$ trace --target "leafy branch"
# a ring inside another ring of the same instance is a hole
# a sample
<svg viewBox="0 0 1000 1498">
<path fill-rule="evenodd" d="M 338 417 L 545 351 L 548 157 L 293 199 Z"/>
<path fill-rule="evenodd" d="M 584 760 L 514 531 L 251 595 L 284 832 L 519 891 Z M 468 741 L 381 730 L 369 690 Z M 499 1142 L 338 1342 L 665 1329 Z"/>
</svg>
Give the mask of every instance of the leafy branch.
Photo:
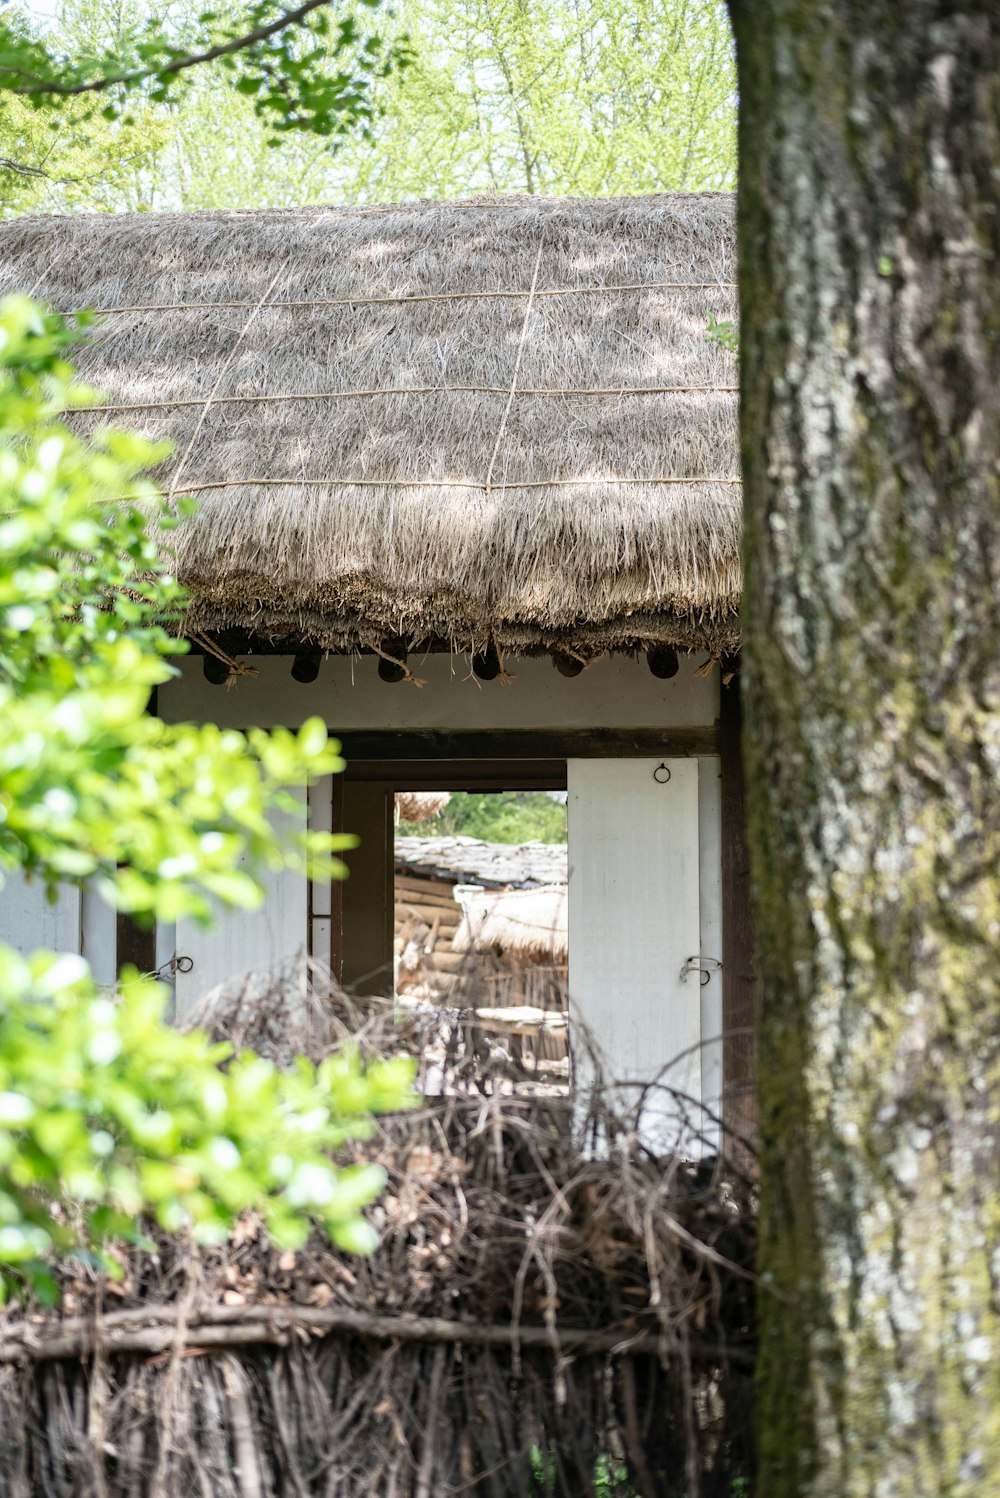
<svg viewBox="0 0 1000 1498">
<path fill-rule="evenodd" d="M 169 61 L 85 80 L 47 76 L 43 73 L 28 77 L 28 81 L 13 87 L 13 92 L 26 95 L 55 94 L 67 97 L 106 90 L 118 84 L 133 85 L 154 77 L 162 80 L 195 66 L 251 48 L 277 34 L 289 26 L 297 25 L 316 9 L 329 4 L 331 0 L 307 0 L 304 4 L 281 15 L 270 23 L 259 25 L 242 35 L 199 51 L 175 56 Z M 20 71 L 0 66 L 0 87 L 3 73 Z M 201 19 L 208 19 L 208 12 Z"/>
<path fill-rule="evenodd" d="M 344 835 L 307 831 L 294 840 L 278 833 L 275 814 L 301 805 L 292 792 L 344 767 L 322 721 L 310 720 L 299 730 L 245 735 L 202 724 L 167 725 L 144 711 L 151 688 L 174 674 L 169 659 L 184 649 L 166 626 L 182 618 L 185 595 L 163 563 L 176 517 L 146 472 L 169 449 L 113 428 L 85 440 L 70 430 L 65 414 L 95 402 L 65 357 L 79 332 L 23 296 L 0 300 L 0 883 L 26 875 L 55 893 L 61 885 L 82 884 L 142 920 L 211 919 L 215 903 L 253 908 L 262 901 L 260 876 L 266 869 L 301 868 L 311 877 L 337 878 Z M 361 1212 L 382 1187 L 383 1173 L 374 1167 L 340 1169 L 330 1156 L 345 1139 L 367 1134 L 370 1112 L 409 1106 L 412 1068 L 404 1059 L 364 1065 L 353 1051 L 333 1054 L 316 1067 L 301 1059 L 290 1071 L 164 1026 L 166 990 L 132 972 L 115 999 L 99 989 L 83 957 L 42 951 L 26 956 L 0 943 L 0 1297 L 28 1288 L 48 1302 L 59 1294 L 51 1255 L 72 1252 L 114 1273 L 114 1240 L 135 1241 L 143 1210 L 164 1229 L 190 1232 L 196 1241 L 219 1242 L 243 1211 L 259 1212 L 276 1243 L 300 1247 L 314 1223 L 345 1250 L 370 1251 L 376 1234 Z"/>
<path fill-rule="evenodd" d="M 392 71 L 407 66 L 411 53 L 404 37 L 387 44 L 378 33 L 361 27 L 355 13 L 332 23 L 329 0 L 307 0 L 293 9 L 283 9 L 272 0 L 258 0 L 235 20 L 222 24 L 216 11 L 206 10 L 197 17 L 194 37 L 180 41 L 152 19 L 128 45 L 90 56 L 67 57 L 64 51 L 28 33 L 19 17 L 0 23 L 0 92 L 23 98 L 36 108 L 54 110 L 87 96 L 102 101 L 101 114 L 110 121 L 121 117 L 128 108 L 129 96 L 140 91 L 154 103 L 166 102 L 195 68 L 216 62 L 236 75 L 235 88 L 253 98 L 255 111 L 276 133 L 302 129 L 327 137 L 359 126 L 363 134 L 376 112 L 372 85 Z M 379 9 L 383 0 L 359 0 L 370 12 Z"/>
<path fill-rule="evenodd" d="M 714 314 L 709 313 L 707 323 L 707 339 L 721 348 L 738 355 L 740 348 L 740 338 L 738 324 L 732 320 L 717 320 Z"/>
</svg>

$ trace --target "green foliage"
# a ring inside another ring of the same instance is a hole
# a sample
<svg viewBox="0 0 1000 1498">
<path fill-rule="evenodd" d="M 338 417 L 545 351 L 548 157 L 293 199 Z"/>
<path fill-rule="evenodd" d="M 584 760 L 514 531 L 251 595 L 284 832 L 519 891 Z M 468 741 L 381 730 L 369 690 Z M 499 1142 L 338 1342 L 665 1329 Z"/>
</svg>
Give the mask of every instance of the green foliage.
<svg viewBox="0 0 1000 1498">
<path fill-rule="evenodd" d="M 408 1091 L 413 1071 L 405 1059 L 378 1063 L 362 1073 L 355 1058 L 339 1053 L 316 1067 L 301 1059 L 289 1073 L 249 1053 L 218 1069 L 231 1052 L 197 1032 L 185 1035 L 163 1024 L 165 993 L 161 985 L 134 977 L 117 1003 L 96 990 L 82 959 L 39 952 L 29 962 L 0 946 L 0 1264 L 6 1267 L 8 1285 L 23 1275 L 46 1299 L 54 1296 L 54 1279 L 45 1257 L 53 1250 L 82 1249 L 113 1270 L 114 1258 L 92 1250 L 109 1239 L 136 1241 L 136 1221 L 144 1210 L 169 1231 L 190 1230 L 196 1243 L 219 1242 L 242 1212 L 259 1211 L 276 1243 L 296 1249 L 304 1243 L 312 1219 L 344 1249 L 363 1253 L 375 1247 L 374 1231 L 359 1214 L 384 1184 L 384 1173 L 375 1165 L 336 1170 L 328 1154 L 349 1137 L 365 1136 L 369 1111 L 398 1107 Z"/>
<path fill-rule="evenodd" d="M 723 0 L 465 0 L 399 0 L 396 13 L 378 12 L 379 34 L 393 55 L 412 49 L 410 64 L 372 82 L 372 110 L 359 127 L 331 139 L 301 128 L 279 135 L 256 112 L 256 97 L 236 88 L 220 63 L 207 63 L 187 72 L 184 91 L 166 107 L 142 92 L 129 95 L 129 114 L 138 137 L 130 165 L 113 136 L 95 136 L 91 175 L 94 205 L 192 209 L 460 196 L 482 191 L 602 194 L 732 187 L 735 180 L 736 85 L 731 35 Z M 123 45 L 117 38 L 153 11 L 148 0 L 64 0 L 58 22 L 59 42 L 74 54 Z M 56 209 L 84 202 L 87 188 L 53 182 L 33 197 Z M 181 0 L 169 10 L 178 37 L 195 32 L 199 8 Z M 329 55 L 323 67 L 340 67 Z"/>
<path fill-rule="evenodd" d="M 206 726 L 166 726 L 144 713 L 150 690 L 173 673 L 169 658 L 181 648 L 163 625 L 183 611 L 182 591 L 160 562 L 149 524 L 163 545 L 176 518 L 143 472 L 164 450 L 128 433 L 108 431 L 86 443 L 63 420 L 67 409 L 93 400 L 64 358 L 75 332 L 23 297 L 0 302 L 0 873 L 22 869 L 48 884 L 89 881 L 111 902 L 144 918 L 210 917 L 213 900 L 249 906 L 262 896 L 254 875 L 264 867 L 303 866 L 313 877 L 337 877 L 343 839 L 310 833 L 287 845 L 273 832 L 273 814 L 291 805 L 288 789 L 343 767 L 321 721 L 308 721 L 298 733 L 240 734 Z M 257 1057 L 238 1058 L 220 1072 L 226 1052 L 197 1035 L 181 1036 L 160 1024 L 165 991 L 135 977 L 116 1003 L 97 990 L 81 958 L 38 952 L 29 961 L 0 946 L 0 1261 L 8 1287 L 22 1276 L 42 1295 L 54 1289 L 43 1254 L 75 1244 L 99 1252 L 102 1241 L 131 1229 L 144 1205 L 163 1224 L 211 1241 L 253 1206 L 283 1242 L 302 1242 L 312 1218 L 346 1248 L 369 1249 L 373 1237 L 358 1210 L 377 1193 L 378 1171 L 337 1173 L 326 1152 L 365 1128 L 368 1111 L 407 1103 L 410 1066 L 396 1063 L 363 1071 L 350 1056 L 284 1073 Z"/>
<path fill-rule="evenodd" d="M 637 1498 L 636 1491 L 629 1480 L 627 1467 L 609 1454 L 603 1453 L 596 1458 L 593 1486 L 594 1498 Z M 539 1494 L 555 1493 L 557 1476 L 557 1465 L 554 1455 L 532 1448 L 533 1477 Z M 750 1486 L 747 1479 L 738 1476 L 731 1481 L 729 1498 L 750 1498 Z"/>
<path fill-rule="evenodd" d="M 731 320 L 717 320 L 713 313 L 709 313 L 707 324 L 707 338 L 719 347 L 735 354 L 739 353 L 740 341 L 738 324 Z"/>
<path fill-rule="evenodd" d="M 594 1471 L 593 1492 L 596 1498 L 638 1498 L 629 1481 L 627 1468 L 608 1454 L 602 1453 L 597 1457 Z M 533 1447 L 532 1454 L 533 1477 L 539 1494 L 555 1493 L 558 1473 L 555 1457 Z"/>
<path fill-rule="evenodd" d="M 509 792 L 472 793 L 453 792 L 450 802 L 439 815 L 421 823 L 400 822 L 400 835 L 424 836 L 441 835 L 464 835 L 498 843 L 517 844 L 533 841 L 548 843 L 565 843 L 567 839 L 567 809 L 542 792 Z"/>
<path fill-rule="evenodd" d="M 94 100 L 89 110 L 112 122 L 127 115 L 136 92 L 156 104 L 172 103 L 187 85 L 189 72 L 209 64 L 252 103 L 253 112 L 271 135 L 299 129 L 326 136 L 367 125 L 373 116 L 372 83 L 408 57 L 403 38 L 386 47 L 363 15 L 378 9 L 383 0 L 363 0 L 332 22 L 327 0 L 310 0 L 290 8 L 275 0 L 257 0 L 252 4 L 186 11 L 180 28 L 163 8 L 117 10 L 113 34 L 69 55 L 55 34 L 34 34 L 16 12 L 0 21 L 0 87 L 40 109 L 58 109 L 67 98 Z"/>
</svg>

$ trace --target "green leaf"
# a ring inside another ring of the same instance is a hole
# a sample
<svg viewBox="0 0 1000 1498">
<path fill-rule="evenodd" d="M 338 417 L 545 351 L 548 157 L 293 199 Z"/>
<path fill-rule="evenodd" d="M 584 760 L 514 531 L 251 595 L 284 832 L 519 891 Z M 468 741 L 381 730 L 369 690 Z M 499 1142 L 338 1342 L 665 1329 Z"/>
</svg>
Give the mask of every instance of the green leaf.
<svg viewBox="0 0 1000 1498">
<path fill-rule="evenodd" d="M 242 734 L 208 725 L 165 725 L 145 712 L 150 689 L 173 673 L 164 657 L 177 650 L 162 621 L 184 607 L 175 580 L 158 563 L 142 510 L 107 497 L 141 493 L 153 527 L 166 512 L 142 472 L 161 450 L 127 433 L 109 432 L 88 441 L 61 420 L 77 388 L 62 351 L 73 335 L 63 320 L 15 296 L 0 302 L 0 481 L 19 503 L 1 522 L 7 548 L 0 551 L 0 858 L 7 869 L 25 867 L 51 896 L 64 881 L 78 881 L 141 921 L 211 918 L 214 901 L 257 907 L 262 875 L 272 869 L 329 859 L 337 840 L 276 832 L 276 812 L 301 809 L 300 788 L 341 765 L 319 718 L 291 732 Z M 107 1274 L 120 1272 L 107 1243 L 137 1232 L 144 1211 L 170 1231 L 188 1229 L 199 1242 L 219 1242 L 243 1212 L 257 1211 L 279 1242 L 301 1247 L 314 1223 L 367 1249 L 372 1237 L 359 1212 L 382 1186 L 378 1170 L 338 1171 L 331 1154 L 345 1138 L 366 1134 L 370 1110 L 410 1103 L 411 1072 L 362 1067 L 353 1053 L 283 1073 L 271 1063 L 172 1029 L 163 1021 L 167 990 L 126 968 L 113 997 L 100 990 L 78 954 L 41 952 L 28 959 L 0 945 L 0 1267 L 0 1289 L 27 1282 L 41 1299 L 57 1293 L 49 1259 L 58 1252 L 91 1252 Z"/>
</svg>

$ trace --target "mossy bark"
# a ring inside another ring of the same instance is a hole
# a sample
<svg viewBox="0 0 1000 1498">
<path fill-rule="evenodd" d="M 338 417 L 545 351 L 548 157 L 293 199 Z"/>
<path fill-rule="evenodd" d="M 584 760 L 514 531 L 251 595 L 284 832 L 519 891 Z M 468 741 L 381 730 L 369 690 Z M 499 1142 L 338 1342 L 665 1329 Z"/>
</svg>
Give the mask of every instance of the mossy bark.
<svg viewBox="0 0 1000 1498">
<path fill-rule="evenodd" d="M 740 58 L 743 459 L 746 484 L 745 741 L 764 1003 L 760 1072 L 764 1173 L 760 1498 L 920 1498 L 1000 1493 L 1000 341 L 1000 15 L 996 4 L 885 0 L 731 0 Z"/>
</svg>

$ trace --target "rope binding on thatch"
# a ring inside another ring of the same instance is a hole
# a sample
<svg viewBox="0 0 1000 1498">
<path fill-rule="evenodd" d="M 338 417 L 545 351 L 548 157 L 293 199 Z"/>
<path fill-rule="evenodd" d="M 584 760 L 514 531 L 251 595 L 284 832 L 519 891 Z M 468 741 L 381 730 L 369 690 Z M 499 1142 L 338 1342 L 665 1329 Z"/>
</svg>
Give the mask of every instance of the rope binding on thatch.
<svg viewBox="0 0 1000 1498">
<path fill-rule="evenodd" d="M 411 396 L 443 394 L 452 395 L 475 394 L 509 396 L 511 392 L 504 386 L 441 385 L 437 386 L 392 386 L 356 390 L 283 392 L 215 397 L 213 405 L 240 405 L 369 398 L 395 398 Z M 735 395 L 739 393 L 739 385 L 663 385 L 659 386 L 563 387 L 518 387 L 513 397 L 635 397 L 679 394 L 718 395 Z M 203 406 L 205 398 L 156 400 L 89 406 L 73 412 L 74 417 L 99 416 L 147 410 L 172 410 Z"/>
<path fill-rule="evenodd" d="M 106 316 L 130 314 L 192 311 L 293 309 L 346 306 L 357 307 L 439 302 L 532 298 L 532 291 L 523 289 L 499 289 L 379 296 L 364 296 L 330 299 L 304 299 L 254 303 L 245 301 L 147 304 L 101 307 L 94 309 L 97 315 Z M 625 293 L 652 290 L 734 290 L 739 283 L 720 281 L 698 282 L 672 282 L 664 281 L 554 288 L 544 288 L 534 294 L 540 297 Z"/>
<path fill-rule="evenodd" d="M 543 480 L 492 484 L 485 481 L 417 478 L 397 479 L 274 477 L 250 477 L 184 485 L 184 494 L 243 487 L 308 487 L 378 489 L 391 488 L 414 489 L 456 489 L 494 493 L 528 490 L 572 488 L 592 485 L 619 486 L 699 485 L 704 484 L 739 485 L 742 481 L 739 476 L 709 476 L 597 477 L 587 475 L 566 479 L 547 478 Z M 172 481 L 171 493 L 178 492 L 177 483 Z"/>
<path fill-rule="evenodd" d="M 217 660 L 229 669 L 225 684 L 228 686 L 241 677 L 256 677 L 260 675 L 258 667 L 236 659 L 228 653 L 214 640 L 207 634 L 199 629 L 187 626 L 184 631 L 185 636 L 196 643 L 204 652 Z"/>
</svg>

